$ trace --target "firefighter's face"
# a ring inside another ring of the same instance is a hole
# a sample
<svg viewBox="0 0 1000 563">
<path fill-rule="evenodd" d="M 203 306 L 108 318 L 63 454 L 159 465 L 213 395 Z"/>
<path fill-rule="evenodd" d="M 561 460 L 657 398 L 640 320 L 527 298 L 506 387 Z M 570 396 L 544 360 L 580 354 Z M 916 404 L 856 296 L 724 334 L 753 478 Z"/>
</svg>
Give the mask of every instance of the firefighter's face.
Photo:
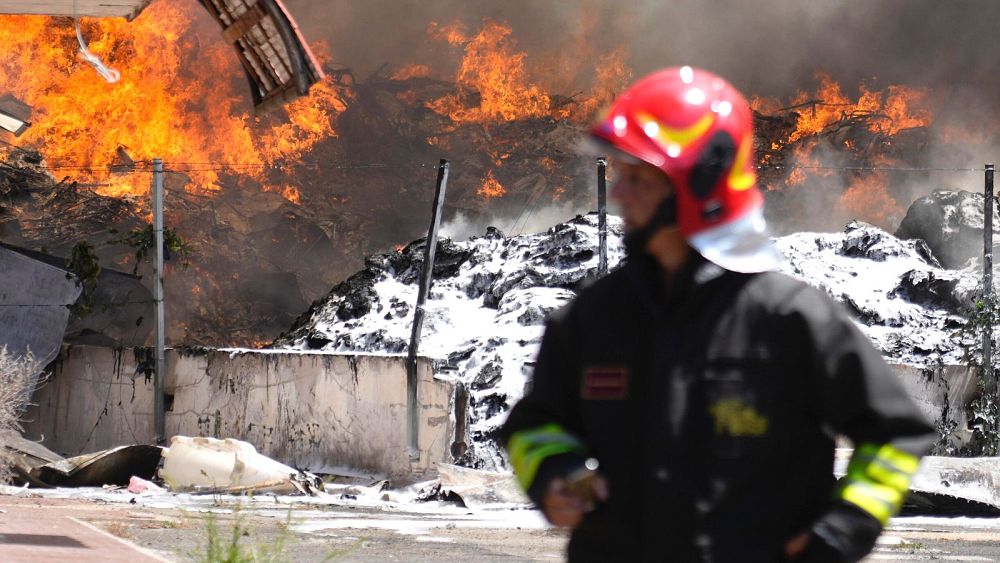
<svg viewBox="0 0 1000 563">
<path fill-rule="evenodd" d="M 623 219 L 627 232 L 643 227 L 649 222 L 662 200 L 673 193 L 673 188 L 665 174 L 657 168 L 644 162 L 635 163 L 615 161 L 612 168 L 615 178 L 609 195 L 612 201 L 618 207 L 617 212 Z"/>
</svg>

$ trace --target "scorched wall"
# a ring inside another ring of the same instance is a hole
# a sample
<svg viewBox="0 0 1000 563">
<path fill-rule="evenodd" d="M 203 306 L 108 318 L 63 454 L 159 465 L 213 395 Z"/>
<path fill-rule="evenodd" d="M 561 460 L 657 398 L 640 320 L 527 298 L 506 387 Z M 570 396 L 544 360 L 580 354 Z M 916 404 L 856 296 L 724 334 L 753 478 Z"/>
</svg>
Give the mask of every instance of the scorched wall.
<svg viewBox="0 0 1000 563">
<path fill-rule="evenodd" d="M 263 454 L 293 466 L 318 472 L 358 472 L 397 476 L 427 473 L 438 462 L 451 462 L 450 449 L 454 439 L 453 401 L 454 389 L 452 383 L 435 378 L 430 360 L 418 360 L 420 419 L 420 460 L 410 461 L 406 446 L 406 380 L 405 357 L 256 352 L 168 350 L 165 388 L 167 395 L 166 434 L 242 439 L 251 443 Z M 128 444 L 154 442 L 152 360 L 147 351 L 80 346 L 67 349 L 52 366 L 50 382 L 34 395 L 34 404 L 26 414 L 25 435 L 67 456 Z"/>
</svg>

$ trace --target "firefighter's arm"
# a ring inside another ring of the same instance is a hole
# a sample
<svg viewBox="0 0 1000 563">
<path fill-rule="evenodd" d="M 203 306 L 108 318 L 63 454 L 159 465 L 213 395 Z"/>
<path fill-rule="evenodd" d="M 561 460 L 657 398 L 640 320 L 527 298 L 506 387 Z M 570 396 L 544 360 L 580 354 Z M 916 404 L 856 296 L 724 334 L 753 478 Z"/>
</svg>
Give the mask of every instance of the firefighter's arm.
<svg viewBox="0 0 1000 563">
<path fill-rule="evenodd" d="M 824 560 L 817 555 L 822 551 L 835 552 L 840 560 L 853 561 L 861 559 L 873 549 L 878 536 L 891 517 L 899 512 L 920 459 L 934 439 L 934 430 L 902 386 L 897 376 L 866 337 L 854 324 L 839 305 L 817 290 L 809 288 L 799 291 L 793 301 L 809 339 L 814 386 L 823 422 L 853 441 L 854 449 L 846 474 L 833 493 L 833 503 L 830 509 L 811 529 L 811 545 L 806 546 L 803 560 Z"/>
<path fill-rule="evenodd" d="M 579 434 L 578 395 L 579 359 L 566 323 L 568 311 L 564 309 L 553 314 L 546 328 L 534 371 L 530 388 L 522 399 L 511 409 L 507 421 L 501 429 L 500 438 L 507 448 L 509 460 L 520 484 L 537 505 L 542 506 L 543 497 L 555 479 L 563 478 L 582 466 L 586 458 L 586 448 Z"/>
</svg>

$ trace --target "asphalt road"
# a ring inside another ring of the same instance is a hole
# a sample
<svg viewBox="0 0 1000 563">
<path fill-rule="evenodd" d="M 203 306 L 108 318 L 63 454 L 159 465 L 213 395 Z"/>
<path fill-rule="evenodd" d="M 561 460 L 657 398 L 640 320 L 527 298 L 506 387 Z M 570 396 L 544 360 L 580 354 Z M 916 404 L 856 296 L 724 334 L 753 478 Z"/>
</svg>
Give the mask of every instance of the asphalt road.
<svg viewBox="0 0 1000 563">
<path fill-rule="evenodd" d="M 202 498 L 199 502 L 182 506 L 153 503 L 144 505 L 75 498 L 0 497 L 0 515 L 10 515 L 30 508 L 37 519 L 68 517 L 87 523 L 172 561 L 203 561 L 212 540 L 225 547 L 236 538 L 242 552 L 276 556 L 275 561 L 345 561 L 360 562 L 393 561 L 435 562 L 562 561 L 566 540 L 566 533 L 543 526 L 533 511 L 472 512 L 447 506 L 422 508 L 418 504 L 384 508 L 346 505 L 318 505 L 307 502 L 283 503 L 258 500 L 237 510 L 232 500 L 225 498 Z M 1000 561 L 1000 518 L 918 518 L 897 518 L 884 533 L 875 552 L 864 561 Z"/>
<path fill-rule="evenodd" d="M 894 519 L 881 537 L 875 552 L 867 558 L 866 562 L 883 561 L 1000 561 L 1000 518 L 943 518 L 915 517 Z"/>
</svg>

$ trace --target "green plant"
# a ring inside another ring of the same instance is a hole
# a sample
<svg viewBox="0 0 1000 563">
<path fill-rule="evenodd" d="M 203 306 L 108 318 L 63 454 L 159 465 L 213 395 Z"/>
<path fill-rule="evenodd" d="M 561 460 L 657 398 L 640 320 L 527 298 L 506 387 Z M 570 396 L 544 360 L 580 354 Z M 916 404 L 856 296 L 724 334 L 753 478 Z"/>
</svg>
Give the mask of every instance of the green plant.
<svg viewBox="0 0 1000 563">
<path fill-rule="evenodd" d="M 77 285 L 82 287 L 81 294 L 77 302 L 68 306 L 72 314 L 78 318 L 81 318 L 92 312 L 96 303 L 96 292 L 97 282 L 102 270 L 93 246 L 85 241 L 79 241 L 72 249 L 70 258 L 66 260 L 67 279 L 75 279 Z"/>
<path fill-rule="evenodd" d="M 287 526 L 279 529 L 277 536 L 264 543 L 255 538 L 253 529 L 245 523 L 245 519 L 237 507 L 233 511 L 233 520 L 227 533 L 219 528 L 218 517 L 215 513 L 208 513 L 205 518 L 206 541 L 204 549 L 192 554 L 192 559 L 200 563 L 276 563 L 289 560 L 284 552 L 290 533 Z"/>
<path fill-rule="evenodd" d="M 922 542 L 914 542 L 903 540 L 898 544 L 892 546 L 892 549 L 897 550 L 907 551 L 912 553 L 923 550 L 925 547 Z"/>
<path fill-rule="evenodd" d="M 992 335 L 994 327 L 1000 324 L 1000 297 L 992 294 L 978 298 L 966 323 L 958 332 L 957 337 L 963 352 L 963 357 L 969 367 L 978 368 L 977 395 L 970 403 L 967 408 L 969 428 L 972 432 L 972 438 L 958 453 L 964 456 L 993 456 L 998 454 L 997 444 L 1000 439 L 1000 430 L 998 430 L 998 407 L 996 397 L 997 390 L 993 367 L 997 353 Z M 989 366 L 984 366 L 983 344 L 988 334 L 993 352 Z"/>
<path fill-rule="evenodd" d="M 133 275 L 137 274 L 139 265 L 155 247 L 155 235 L 153 225 L 148 224 L 143 227 L 138 227 L 119 237 L 112 240 L 111 243 L 124 244 L 131 247 L 135 250 L 135 264 L 133 268 Z M 189 264 L 188 258 L 191 253 L 190 247 L 184 239 L 170 228 L 164 227 L 164 260 L 170 261 L 175 254 L 182 258 L 182 267 L 187 268 Z M 112 230 L 111 234 L 119 234 L 117 230 Z"/>
</svg>

